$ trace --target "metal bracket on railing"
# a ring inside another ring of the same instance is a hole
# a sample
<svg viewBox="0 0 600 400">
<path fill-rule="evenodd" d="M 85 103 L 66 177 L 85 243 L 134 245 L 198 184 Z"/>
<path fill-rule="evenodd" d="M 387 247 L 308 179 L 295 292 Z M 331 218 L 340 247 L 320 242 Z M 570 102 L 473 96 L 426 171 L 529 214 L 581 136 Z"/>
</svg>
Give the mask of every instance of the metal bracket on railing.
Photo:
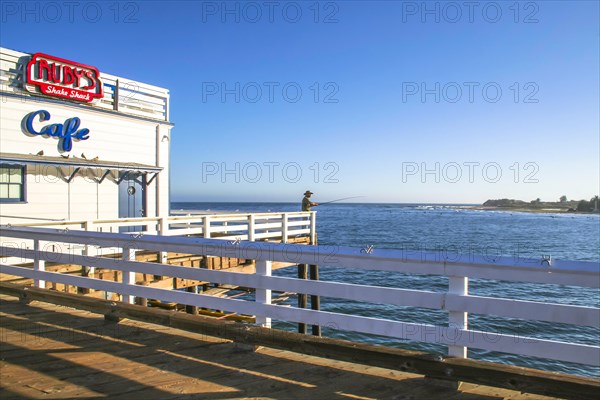
<svg viewBox="0 0 600 400">
<path fill-rule="evenodd" d="M 229 244 L 232 245 L 239 245 L 241 241 L 241 237 L 236 237 L 235 240 L 229 241 Z"/>
<path fill-rule="evenodd" d="M 134 239 L 137 239 L 142 237 L 143 235 L 143 233 L 140 233 L 132 235 Z"/>
<path fill-rule="evenodd" d="M 67 228 L 63 228 L 65 229 L 59 229 L 58 231 L 62 233 L 68 233 L 69 229 Z"/>
<path fill-rule="evenodd" d="M 423 358 L 429 360 L 440 362 L 444 361 L 444 357 L 442 355 L 434 353 L 427 354 L 423 355 Z"/>
<path fill-rule="evenodd" d="M 549 267 L 551 266 L 552 258 L 550 255 L 542 255 L 541 261 L 541 265 L 543 266 L 546 265 Z"/>
<path fill-rule="evenodd" d="M 374 245 L 370 245 L 365 248 L 361 249 L 361 253 L 369 254 L 373 254 L 372 253 L 374 249 Z"/>
<path fill-rule="evenodd" d="M 11 229 L 12 227 L 13 226 L 9 223 L 5 225 L 6 230 L 7 229 Z"/>
</svg>

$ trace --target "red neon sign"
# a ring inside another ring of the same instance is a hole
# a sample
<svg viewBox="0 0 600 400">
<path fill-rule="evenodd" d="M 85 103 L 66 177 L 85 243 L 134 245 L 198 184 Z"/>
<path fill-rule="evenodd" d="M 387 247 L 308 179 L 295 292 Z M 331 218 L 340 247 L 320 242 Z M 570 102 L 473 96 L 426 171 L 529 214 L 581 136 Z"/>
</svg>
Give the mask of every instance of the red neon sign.
<svg viewBox="0 0 600 400">
<path fill-rule="evenodd" d="M 36 87 L 43 94 L 88 103 L 103 97 L 103 87 L 98 69 L 94 67 L 55 57 L 41 53 L 35 53 L 27 64 L 26 73 L 26 87 L 28 91 L 37 92 Z"/>
</svg>

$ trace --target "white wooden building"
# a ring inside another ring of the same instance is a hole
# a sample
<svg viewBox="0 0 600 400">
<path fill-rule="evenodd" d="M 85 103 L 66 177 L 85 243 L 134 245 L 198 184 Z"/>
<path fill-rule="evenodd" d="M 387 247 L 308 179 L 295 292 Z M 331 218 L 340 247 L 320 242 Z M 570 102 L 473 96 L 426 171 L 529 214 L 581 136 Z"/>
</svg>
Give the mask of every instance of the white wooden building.
<svg viewBox="0 0 600 400">
<path fill-rule="evenodd" d="M 85 64 L 85 60 L 71 61 L 40 53 L 28 54 L 0 47 L 0 224 L 70 220 L 87 220 L 167 216 L 169 212 L 169 154 L 171 129 L 173 125 L 169 120 L 169 90 L 107 74 Z"/>
</svg>

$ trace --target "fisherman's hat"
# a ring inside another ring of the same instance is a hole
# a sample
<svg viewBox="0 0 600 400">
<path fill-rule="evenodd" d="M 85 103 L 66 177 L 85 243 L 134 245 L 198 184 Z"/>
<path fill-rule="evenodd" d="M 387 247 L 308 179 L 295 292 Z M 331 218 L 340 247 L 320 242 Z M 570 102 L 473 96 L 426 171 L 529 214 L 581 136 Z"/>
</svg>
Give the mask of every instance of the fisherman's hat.
<svg viewBox="0 0 600 400">
<path fill-rule="evenodd" d="M 308 190 L 304 193 L 305 197 L 306 195 L 310 195 L 314 194 L 314 193 Z"/>
</svg>

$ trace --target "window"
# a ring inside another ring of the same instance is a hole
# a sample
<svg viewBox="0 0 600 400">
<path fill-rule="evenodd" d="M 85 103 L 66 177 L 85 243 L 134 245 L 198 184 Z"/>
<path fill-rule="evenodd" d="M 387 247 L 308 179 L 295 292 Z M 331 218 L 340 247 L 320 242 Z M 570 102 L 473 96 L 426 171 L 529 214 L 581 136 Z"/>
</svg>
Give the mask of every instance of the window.
<svg viewBox="0 0 600 400">
<path fill-rule="evenodd" d="M 25 167 L 16 165 L 0 164 L 0 202 L 21 202 L 25 201 L 24 179 L 25 173 Z"/>
</svg>

